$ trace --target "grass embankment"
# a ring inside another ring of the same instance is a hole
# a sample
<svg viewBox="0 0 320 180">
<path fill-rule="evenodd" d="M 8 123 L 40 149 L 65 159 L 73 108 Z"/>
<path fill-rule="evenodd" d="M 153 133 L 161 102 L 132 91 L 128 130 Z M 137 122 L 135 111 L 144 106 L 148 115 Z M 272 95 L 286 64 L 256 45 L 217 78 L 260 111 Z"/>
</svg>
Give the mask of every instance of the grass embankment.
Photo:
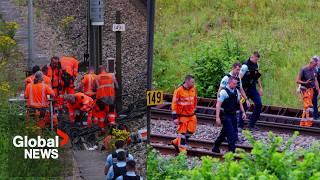
<svg viewBox="0 0 320 180">
<path fill-rule="evenodd" d="M 23 56 L 18 50 L 16 41 L 13 39 L 18 26 L 15 22 L 10 23 L 4 22 L 0 15 L 0 163 L 0 179 L 13 178 L 21 177 L 21 179 L 32 179 L 36 177 L 39 179 L 48 179 L 48 177 L 53 177 L 58 178 L 63 172 L 63 166 L 61 160 L 55 160 L 51 159 L 47 160 L 28 160 L 24 159 L 24 149 L 13 147 L 12 140 L 14 136 L 18 135 L 32 137 L 39 135 L 43 137 L 53 137 L 54 134 L 48 131 L 45 131 L 39 134 L 39 130 L 33 127 L 29 128 L 26 128 L 25 121 L 25 110 L 21 111 L 18 107 L 9 104 L 8 99 L 16 95 L 17 91 L 24 88 L 24 73 L 22 65 L 23 63 Z M 61 149 L 59 149 L 59 153 L 61 156 Z"/>
<path fill-rule="evenodd" d="M 297 87 L 295 80 L 299 70 L 303 65 L 307 63 L 309 58 L 316 54 L 320 54 L 319 50 L 320 44 L 320 28 L 319 24 L 320 14 L 317 12 L 320 7 L 320 2 L 316 1 L 294 0 L 290 1 L 282 0 L 277 1 L 259 0 L 239 0 L 235 1 L 231 0 L 223 0 L 219 1 L 207 0 L 182 0 L 176 1 L 158 0 L 156 6 L 155 52 L 154 77 L 154 83 L 157 88 L 170 92 L 180 83 L 185 74 L 189 73 L 193 73 L 196 68 L 195 61 L 198 57 L 206 56 L 202 50 L 208 47 L 213 47 L 225 42 L 226 37 L 231 37 L 236 40 L 237 44 L 242 50 L 240 56 L 242 62 L 248 58 L 253 51 L 258 50 L 262 56 L 260 65 L 262 72 L 262 78 L 265 94 L 263 98 L 263 103 L 266 104 L 296 107 L 302 107 L 296 92 Z M 230 67 L 224 69 L 225 72 L 229 71 Z M 219 84 L 212 84 L 216 87 Z"/>
</svg>

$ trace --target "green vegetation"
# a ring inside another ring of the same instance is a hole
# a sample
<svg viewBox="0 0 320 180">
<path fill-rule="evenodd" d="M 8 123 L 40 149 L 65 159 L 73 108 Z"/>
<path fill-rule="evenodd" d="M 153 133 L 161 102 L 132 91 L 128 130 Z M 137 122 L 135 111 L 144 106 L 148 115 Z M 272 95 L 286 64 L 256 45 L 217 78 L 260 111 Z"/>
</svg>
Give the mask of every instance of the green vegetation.
<svg viewBox="0 0 320 180">
<path fill-rule="evenodd" d="M 25 123 L 25 109 L 21 109 L 17 106 L 8 102 L 9 97 L 14 97 L 19 90 L 23 90 L 24 86 L 23 79 L 24 73 L 21 64 L 23 57 L 17 48 L 17 44 L 14 39 L 14 35 L 18 27 L 17 23 L 6 23 L 0 18 L 0 75 L 0 156 L 0 179 L 9 179 L 9 177 L 23 177 L 20 179 L 33 179 L 43 177 L 42 179 L 49 179 L 46 177 L 56 177 L 63 173 L 63 165 L 61 165 L 61 160 L 28 160 L 24 159 L 24 154 L 23 149 L 13 147 L 12 138 L 17 135 L 33 137 L 40 135 L 44 137 L 52 137 L 55 135 L 48 130 L 41 132 L 32 124 L 27 127 Z M 62 149 L 59 149 L 59 156 L 62 153 Z"/>
<path fill-rule="evenodd" d="M 178 179 L 182 180 L 193 179 L 248 179 L 252 180 L 257 179 L 284 179 L 301 180 L 310 179 L 314 180 L 320 178 L 320 157 L 319 144 L 316 144 L 308 150 L 290 151 L 289 149 L 298 133 L 295 134 L 285 145 L 282 152 L 278 152 L 283 140 L 281 137 L 277 137 L 270 132 L 268 143 L 264 143 L 260 141 L 255 141 L 251 134 L 247 130 L 245 133 L 248 139 L 253 146 L 253 149 L 251 153 L 247 153 L 242 150 L 237 150 L 236 154 L 230 153 L 225 154 L 223 163 L 217 159 L 209 157 L 201 157 L 202 161 L 200 166 L 196 166 L 194 161 L 189 164 L 189 170 L 186 156 L 183 153 L 176 157 L 172 157 L 168 160 L 166 160 L 154 151 L 149 152 L 147 166 L 148 167 L 147 178 L 152 180 L 169 179 Z M 238 161 L 233 160 L 237 157 L 241 159 Z"/>
<path fill-rule="evenodd" d="M 158 88 L 170 92 L 180 83 L 185 74 L 199 74 L 198 68 L 214 71 L 209 79 L 208 74 L 197 76 L 199 78 L 205 77 L 208 79 L 197 79 L 200 95 L 214 97 L 214 92 L 218 84 L 216 79 L 222 78 L 221 71 L 227 72 L 231 69 L 230 65 L 238 57 L 241 62 L 245 61 L 253 51 L 258 50 L 262 56 L 260 64 L 262 72 L 262 80 L 265 94 L 263 98 L 263 103 L 268 104 L 295 107 L 302 107 L 297 95 L 295 79 L 300 68 L 307 63 L 309 58 L 319 53 L 320 40 L 318 35 L 320 31 L 319 21 L 320 15 L 317 11 L 320 7 L 320 2 L 312 0 L 294 0 L 290 1 L 284 0 L 275 1 L 263 0 L 221 0 L 217 1 L 209 0 L 170 0 L 158 0 L 156 14 L 155 44 L 154 85 Z M 238 46 L 239 51 L 233 49 L 230 57 L 227 51 L 221 49 L 227 44 L 227 39 L 231 39 L 231 45 Z M 207 62 L 202 65 L 195 62 Z M 207 66 L 212 63 L 208 69 Z M 210 52 L 206 52 L 207 48 Z"/>
</svg>

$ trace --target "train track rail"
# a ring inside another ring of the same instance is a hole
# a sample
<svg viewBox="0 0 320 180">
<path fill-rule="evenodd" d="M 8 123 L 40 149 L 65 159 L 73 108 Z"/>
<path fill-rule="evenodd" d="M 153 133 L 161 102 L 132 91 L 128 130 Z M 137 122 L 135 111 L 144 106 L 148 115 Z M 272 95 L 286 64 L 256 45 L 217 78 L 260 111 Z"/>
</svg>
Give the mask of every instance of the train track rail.
<svg viewBox="0 0 320 180">
<path fill-rule="evenodd" d="M 298 122 L 300 122 L 300 118 L 296 117 L 292 117 L 288 114 L 284 114 L 280 115 L 277 113 L 272 113 L 275 111 L 264 111 L 261 115 L 260 119 L 256 124 L 260 129 L 262 131 L 271 131 L 277 133 L 281 133 L 292 134 L 296 131 L 299 131 L 301 135 L 312 136 L 320 139 L 320 127 L 300 127 Z M 207 155 L 217 157 L 223 159 L 223 154 L 216 153 L 212 153 L 211 150 L 213 146 L 213 142 L 191 138 L 188 144 L 189 148 L 187 154 L 189 156 L 198 156 L 198 157 Z M 198 103 L 197 113 L 198 124 L 210 125 L 213 126 L 215 119 L 215 108 L 209 106 L 216 105 L 213 103 L 208 103 L 209 99 L 200 99 L 198 102 L 206 102 L 209 107 L 199 106 L 204 104 Z M 174 147 L 171 145 L 170 141 L 176 137 L 171 136 L 155 134 L 151 134 L 151 145 L 158 150 L 163 154 L 176 154 Z M 171 103 L 166 101 L 163 105 L 156 106 L 151 109 L 151 118 L 153 121 L 164 120 L 171 121 L 171 108 L 170 110 Z M 251 152 L 252 147 L 243 145 L 237 144 L 237 148 L 241 148 L 248 152 Z M 221 147 L 221 152 L 227 152 L 227 145 L 225 142 Z M 289 111 L 297 111 L 293 114 L 299 114 L 298 109 Z M 253 113 L 249 111 L 247 114 L 250 116 Z M 276 109 L 276 107 L 269 107 L 269 109 Z M 245 124 L 247 124 L 249 120 L 244 120 Z M 167 99 L 165 95 L 165 100 L 171 100 Z M 314 123 L 317 125 L 318 122 Z"/>
<path fill-rule="evenodd" d="M 198 157 L 205 156 L 211 156 L 223 159 L 224 152 L 227 152 L 228 148 L 228 147 L 227 143 L 222 143 L 220 149 L 222 153 L 213 153 L 211 150 L 213 146 L 213 141 L 200 140 L 196 139 L 190 138 L 188 142 L 188 148 L 187 155 L 190 156 L 194 156 Z M 151 146 L 160 151 L 161 154 L 169 155 L 176 154 L 176 152 L 174 148 L 171 144 L 171 140 L 172 140 L 176 137 L 172 136 L 156 134 L 151 134 Z M 252 148 L 251 146 L 247 146 L 236 144 L 237 148 L 243 149 L 247 152 L 251 152 Z"/>
<path fill-rule="evenodd" d="M 293 131 L 298 131 L 302 135 L 312 136 L 320 138 L 320 128 L 314 127 L 302 127 L 298 125 L 275 122 L 263 121 L 259 120 L 256 124 L 262 131 L 271 131 L 275 132 L 292 134 L 295 132 Z M 167 109 L 161 109 L 154 107 L 151 111 L 151 116 L 153 120 L 171 120 L 171 111 Z M 209 115 L 198 113 L 197 114 L 198 124 L 211 125 L 212 127 L 215 121 L 215 116 L 213 115 Z M 247 124 L 249 120 L 245 120 L 244 123 Z"/>
</svg>

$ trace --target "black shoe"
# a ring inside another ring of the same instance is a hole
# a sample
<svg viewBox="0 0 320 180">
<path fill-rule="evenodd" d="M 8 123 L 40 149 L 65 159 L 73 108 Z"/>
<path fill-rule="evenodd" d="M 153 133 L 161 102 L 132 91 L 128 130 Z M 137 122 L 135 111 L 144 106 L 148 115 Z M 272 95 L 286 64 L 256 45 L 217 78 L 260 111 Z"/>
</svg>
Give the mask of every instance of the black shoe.
<svg viewBox="0 0 320 180">
<path fill-rule="evenodd" d="M 219 148 L 213 147 L 212 152 L 215 153 L 219 153 L 220 154 L 221 153 Z"/>
<path fill-rule="evenodd" d="M 171 145 L 173 145 L 177 153 L 181 152 L 179 151 L 179 147 L 176 145 L 171 141 Z"/>
</svg>

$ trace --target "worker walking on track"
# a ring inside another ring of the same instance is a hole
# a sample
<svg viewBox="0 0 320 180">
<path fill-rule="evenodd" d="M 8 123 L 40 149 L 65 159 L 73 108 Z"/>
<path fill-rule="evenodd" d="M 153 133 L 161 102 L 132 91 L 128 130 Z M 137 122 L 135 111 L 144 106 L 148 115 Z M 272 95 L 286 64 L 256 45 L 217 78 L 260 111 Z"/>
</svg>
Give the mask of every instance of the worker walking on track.
<svg viewBox="0 0 320 180">
<path fill-rule="evenodd" d="M 115 74 L 109 73 L 107 72 L 105 66 L 100 66 L 99 69 L 99 75 L 97 75 L 95 79 L 96 99 L 96 105 L 95 109 L 97 110 L 94 114 L 94 118 L 99 121 L 98 122 L 99 126 L 103 132 L 105 129 L 105 120 L 106 116 L 107 116 L 109 124 L 115 124 L 116 114 L 115 103 L 116 89 L 118 89 L 118 83 L 114 75 Z"/>
<path fill-rule="evenodd" d="M 247 107 L 250 107 L 250 103 L 248 99 L 244 90 L 243 89 L 239 79 L 239 74 L 241 66 L 241 64 L 237 62 L 232 65 L 232 71 L 228 74 L 224 76 L 220 83 L 220 84 L 217 95 L 219 95 L 221 90 L 227 86 L 228 85 L 228 81 L 231 76 L 234 77 L 235 77 L 239 80 L 238 81 L 236 89 L 240 92 L 241 96 L 241 100 L 243 100 L 246 104 Z M 242 113 L 240 110 L 239 115 L 239 120 L 238 124 L 239 130 L 236 131 L 240 133 L 241 133 L 243 128 L 244 128 L 244 123 L 242 117 Z"/>
<path fill-rule="evenodd" d="M 95 95 L 96 93 L 94 89 L 94 83 L 96 76 L 95 72 L 94 71 L 94 67 L 89 67 L 89 71 L 88 74 L 84 75 L 83 79 L 81 80 L 80 89 L 83 89 L 83 93 L 92 98 L 95 99 Z"/>
<path fill-rule="evenodd" d="M 47 85 L 44 83 L 43 78 L 43 72 L 39 71 L 35 73 L 33 82 L 29 83 L 26 88 L 25 93 L 25 97 L 27 100 L 27 105 L 29 109 L 29 111 L 35 112 L 35 114 L 39 116 L 40 120 L 40 121 L 37 122 L 40 127 L 44 128 L 46 123 L 50 122 L 49 114 L 47 112 L 49 105 L 48 97 L 46 96 L 53 96 L 54 94 L 53 90 Z M 46 118 L 46 119 L 43 118 L 47 117 Z"/>
<path fill-rule="evenodd" d="M 240 92 L 236 89 L 237 83 L 238 81 L 236 77 L 231 76 L 228 81 L 228 85 L 220 91 L 217 101 L 216 106 L 216 124 L 218 127 L 221 126 L 221 121 L 223 126 L 219 135 L 215 142 L 213 147 L 212 152 L 219 153 L 220 153 L 220 149 L 219 148 L 222 142 L 227 138 L 228 146 L 229 151 L 234 152 L 235 152 L 235 143 L 237 139 L 237 125 L 236 112 L 239 108 L 242 112 L 242 118 L 245 119 L 246 117 L 242 103 L 240 103 Z M 219 112 L 221 111 L 222 113 Z"/>
<path fill-rule="evenodd" d="M 197 98 L 197 94 L 194 85 L 195 82 L 193 76 L 187 75 L 185 78 L 184 82 L 179 88 L 174 91 L 172 102 L 172 117 L 175 123 L 178 127 L 177 131 L 179 136 L 171 142 L 174 147 L 178 153 L 187 151 L 187 142 L 191 135 L 195 133 L 197 125 L 197 120 L 195 112 L 196 112 Z"/>
<path fill-rule="evenodd" d="M 260 114 L 262 110 L 262 105 L 261 96 L 263 96 L 263 91 L 261 82 L 260 77 L 261 75 L 259 71 L 259 67 L 258 62 L 260 58 L 260 54 L 258 52 L 254 52 L 250 57 L 242 66 L 240 70 L 239 76 L 241 81 L 242 86 L 246 94 L 254 103 L 254 109 L 249 122 L 249 130 L 257 130 L 256 126 L 255 128 L 256 121 L 260 118 Z M 256 87 L 257 83 L 259 87 L 258 91 Z M 245 107 L 246 109 L 250 107 Z"/>
<path fill-rule="evenodd" d="M 303 100 L 303 111 L 302 118 L 300 122 L 300 126 L 306 126 L 311 127 L 312 125 L 312 115 L 309 114 L 313 112 L 313 104 L 312 102 L 314 97 L 317 101 L 317 95 L 320 94 L 319 91 L 319 86 L 318 81 L 316 75 L 316 68 L 318 60 L 315 56 L 310 60 L 309 64 L 303 67 L 298 74 L 296 82 L 301 85 L 300 86 L 300 90 L 301 96 Z"/>
<path fill-rule="evenodd" d="M 67 102 L 67 106 L 69 115 L 69 119 L 72 125 L 73 124 L 74 124 L 76 119 L 76 115 L 79 115 L 81 119 L 85 113 L 87 117 L 87 121 L 83 122 L 79 122 L 82 123 L 84 125 L 88 125 L 90 128 L 92 124 L 92 115 L 93 99 L 90 97 L 80 92 L 73 94 L 68 94 L 64 95 L 64 98 Z M 82 121 L 82 119 L 79 120 Z"/>
<path fill-rule="evenodd" d="M 74 81 L 78 74 L 78 64 L 79 64 L 78 60 L 72 57 L 68 57 L 64 56 L 60 58 L 60 61 L 62 69 L 62 75 L 61 77 L 63 84 L 62 94 L 73 94 L 75 93 L 74 86 Z"/>
</svg>

